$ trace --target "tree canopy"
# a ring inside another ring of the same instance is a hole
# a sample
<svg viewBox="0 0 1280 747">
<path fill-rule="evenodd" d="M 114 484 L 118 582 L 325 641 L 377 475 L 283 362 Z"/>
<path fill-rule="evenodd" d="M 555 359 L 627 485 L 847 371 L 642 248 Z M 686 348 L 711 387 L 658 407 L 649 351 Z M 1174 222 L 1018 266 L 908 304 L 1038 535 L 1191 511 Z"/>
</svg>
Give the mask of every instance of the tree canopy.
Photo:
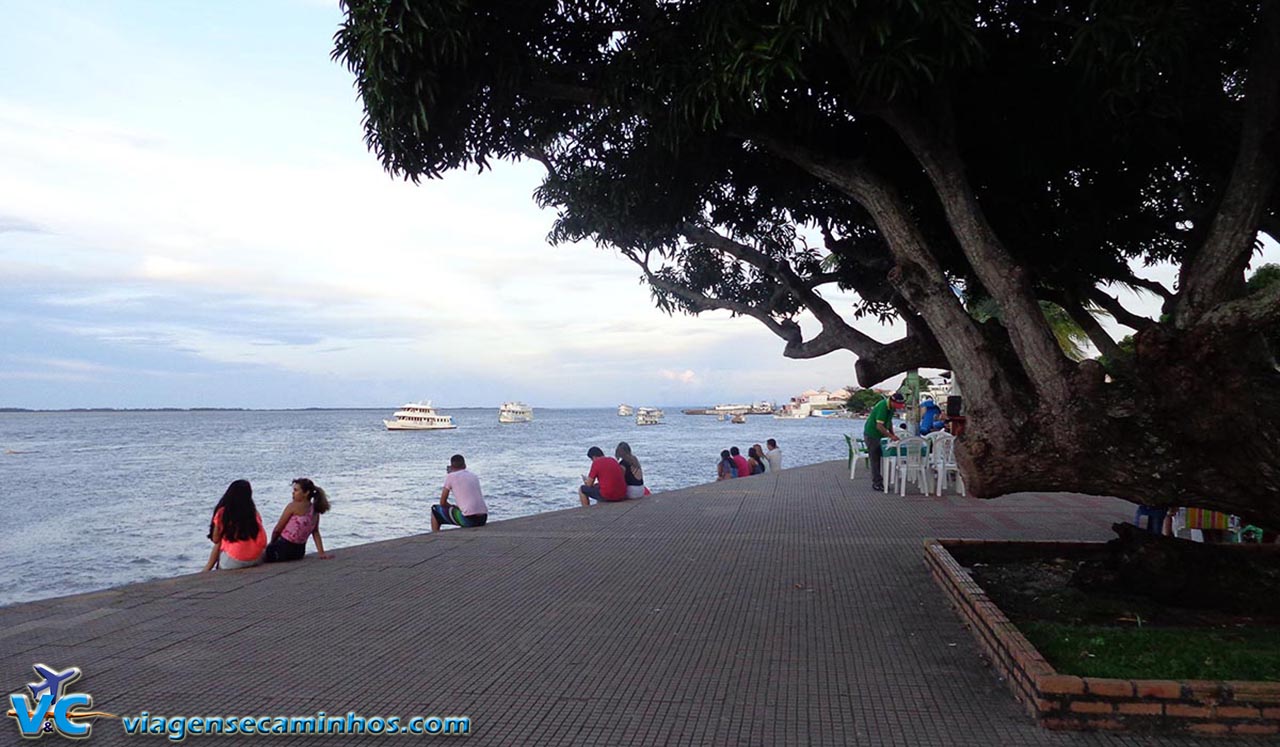
<svg viewBox="0 0 1280 747">
<path fill-rule="evenodd" d="M 1269 3 L 1172 0 L 930 0 L 696 0 L 646 1 L 348 0 L 334 55 L 350 67 L 366 109 L 366 141 L 389 171 L 414 180 L 502 159 L 536 158 L 548 172 L 535 198 L 556 212 L 552 241 L 593 240 L 636 262 L 661 308 L 694 313 L 717 308 L 758 319 L 785 341 L 784 355 L 803 358 L 851 349 L 863 386 L 916 366 L 952 368 L 962 382 L 972 422 L 959 455 L 970 490 L 980 496 L 1033 488 L 1103 492 L 1157 504 L 1211 505 L 1280 523 L 1279 439 L 1264 440 L 1233 455 L 1214 440 L 1240 412 L 1280 416 L 1275 360 L 1261 333 L 1275 324 L 1280 284 L 1248 293 L 1243 278 L 1259 232 L 1275 224 L 1276 117 L 1280 83 L 1280 19 Z M 1097 362 L 1074 363 L 1063 351 L 1044 312 L 1046 303 L 1068 315 L 1108 359 L 1125 362 L 1107 382 Z M 867 315 L 904 320 L 907 336 L 885 344 L 854 328 L 850 320 Z M 1116 300 L 1120 285 L 1157 296 L 1164 318 L 1142 318 Z M 1102 310 L 1136 331 L 1135 355 L 1125 357 L 1097 319 Z M 1180 267 L 1175 289 L 1136 276 L 1131 266 L 1163 262 Z M 1209 382 L 1224 400 L 1211 412 L 1186 396 L 1186 384 Z M 1222 451 L 1225 459 L 1206 475 L 1192 467 L 1192 455 Z M 822 292 L 834 286 L 857 296 L 852 308 L 837 309 Z M 821 330 L 806 339 L 796 317 L 811 312 Z M 1154 454 L 1161 464 L 1135 470 L 1135 454 Z M 996 309 L 983 321 L 970 312 L 980 302 Z"/>
</svg>

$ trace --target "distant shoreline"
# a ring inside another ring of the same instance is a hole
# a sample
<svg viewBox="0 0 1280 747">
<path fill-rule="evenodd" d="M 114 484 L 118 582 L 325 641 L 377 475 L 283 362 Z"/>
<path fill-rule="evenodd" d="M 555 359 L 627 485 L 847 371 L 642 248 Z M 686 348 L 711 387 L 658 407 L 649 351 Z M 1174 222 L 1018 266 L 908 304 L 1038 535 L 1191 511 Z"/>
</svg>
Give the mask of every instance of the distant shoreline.
<svg viewBox="0 0 1280 747">
<path fill-rule="evenodd" d="M 114 408 L 110 407 L 46 409 L 30 408 L 0 407 L 0 414 L 9 413 L 126 413 L 149 412 L 332 412 L 355 411 L 387 411 L 395 409 L 395 406 L 380 405 L 359 407 L 253 408 L 243 407 L 200 407 Z M 535 408 L 542 410 L 593 410 L 615 410 L 615 406 L 565 406 L 563 407 L 541 407 Z M 437 407 L 441 410 L 484 410 L 497 409 L 499 405 L 485 406 Z M 681 407 L 677 405 L 664 405 L 663 407 L 673 408 Z"/>
</svg>

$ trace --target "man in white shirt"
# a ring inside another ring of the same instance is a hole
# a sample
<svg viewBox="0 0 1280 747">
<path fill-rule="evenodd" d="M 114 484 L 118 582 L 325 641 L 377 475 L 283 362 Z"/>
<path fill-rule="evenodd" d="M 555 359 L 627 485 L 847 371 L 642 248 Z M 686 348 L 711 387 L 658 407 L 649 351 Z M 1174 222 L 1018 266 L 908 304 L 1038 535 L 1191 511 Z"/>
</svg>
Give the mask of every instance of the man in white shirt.
<svg viewBox="0 0 1280 747">
<path fill-rule="evenodd" d="M 478 477 L 467 469 L 464 457 L 458 453 L 451 457 L 439 503 L 431 506 L 431 516 L 432 532 L 439 532 L 442 524 L 447 524 L 463 527 L 481 527 L 487 522 L 487 507 L 484 501 Z M 458 505 L 453 505 L 448 502 L 450 495 L 454 496 Z"/>
<path fill-rule="evenodd" d="M 768 449 L 765 453 L 765 457 L 769 463 L 769 472 L 774 473 L 782 469 L 782 453 L 777 444 L 775 439 L 770 438 L 766 442 Z"/>
</svg>

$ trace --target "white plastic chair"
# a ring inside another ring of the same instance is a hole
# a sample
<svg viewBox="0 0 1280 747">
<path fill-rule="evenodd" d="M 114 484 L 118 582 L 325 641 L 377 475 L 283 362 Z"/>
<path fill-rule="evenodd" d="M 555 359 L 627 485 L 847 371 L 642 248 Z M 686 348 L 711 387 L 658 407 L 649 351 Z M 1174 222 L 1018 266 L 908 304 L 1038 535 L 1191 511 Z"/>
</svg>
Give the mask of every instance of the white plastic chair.
<svg viewBox="0 0 1280 747">
<path fill-rule="evenodd" d="M 886 437 L 880 438 L 881 448 L 881 471 L 883 483 L 883 491 L 890 494 L 896 484 L 896 469 L 897 461 L 896 456 L 889 455 L 889 449 L 895 448 L 898 442 L 895 442 Z"/>
<path fill-rule="evenodd" d="M 857 468 L 859 461 L 865 461 L 869 470 L 870 466 L 870 459 L 867 445 L 864 438 L 854 438 L 845 433 L 845 437 L 849 451 L 848 458 L 850 470 L 850 480 L 856 479 Z"/>
<path fill-rule="evenodd" d="M 962 495 L 966 494 L 962 476 L 959 471 L 955 458 L 955 437 L 949 434 L 942 433 L 934 439 L 931 455 L 936 482 L 936 496 L 942 496 L 947 484 L 948 476 L 954 473 L 958 492 Z"/>
<path fill-rule="evenodd" d="M 855 441 L 855 451 L 851 466 L 850 478 L 851 480 L 856 478 L 857 467 L 860 461 L 867 463 L 867 469 L 870 469 L 870 460 L 869 453 L 865 438 L 857 438 Z"/>
<path fill-rule="evenodd" d="M 930 491 L 931 479 L 927 442 L 922 437 L 904 438 L 896 443 L 897 451 L 895 471 L 896 472 L 900 496 L 905 496 L 906 485 L 908 481 L 915 481 L 921 492 L 927 495 Z"/>
</svg>

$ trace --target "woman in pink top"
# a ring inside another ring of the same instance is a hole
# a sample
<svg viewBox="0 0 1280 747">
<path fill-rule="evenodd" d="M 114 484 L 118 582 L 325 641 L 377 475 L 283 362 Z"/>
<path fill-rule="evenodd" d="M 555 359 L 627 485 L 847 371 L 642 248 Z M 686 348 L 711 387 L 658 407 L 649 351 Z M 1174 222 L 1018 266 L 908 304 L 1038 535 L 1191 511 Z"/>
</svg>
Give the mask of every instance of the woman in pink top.
<svg viewBox="0 0 1280 747">
<path fill-rule="evenodd" d="M 225 570 L 248 567 L 261 563 L 266 543 L 266 534 L 252 498 L 252 489 L 248 480 L 235 480 L 227 489 L 215 509 L 207 536 L 214 544 L 203 571 L 210 571 L 216 567 Z"/>
<path fill-rule="evenodd" d="M 314 538 L 319 558 L 326 559 L 332 556 L 325 553 L 319 527 L 320 515 L 328 511 L 330 504 L 325 491 L 308 478 L 297 478 L 292 483 L 292 500 L 285 508 L 272 533 L 271 543 L 266 548 L 265 563 L 298 560 L 304 556 L 308 536 Z"/>
</svg>

